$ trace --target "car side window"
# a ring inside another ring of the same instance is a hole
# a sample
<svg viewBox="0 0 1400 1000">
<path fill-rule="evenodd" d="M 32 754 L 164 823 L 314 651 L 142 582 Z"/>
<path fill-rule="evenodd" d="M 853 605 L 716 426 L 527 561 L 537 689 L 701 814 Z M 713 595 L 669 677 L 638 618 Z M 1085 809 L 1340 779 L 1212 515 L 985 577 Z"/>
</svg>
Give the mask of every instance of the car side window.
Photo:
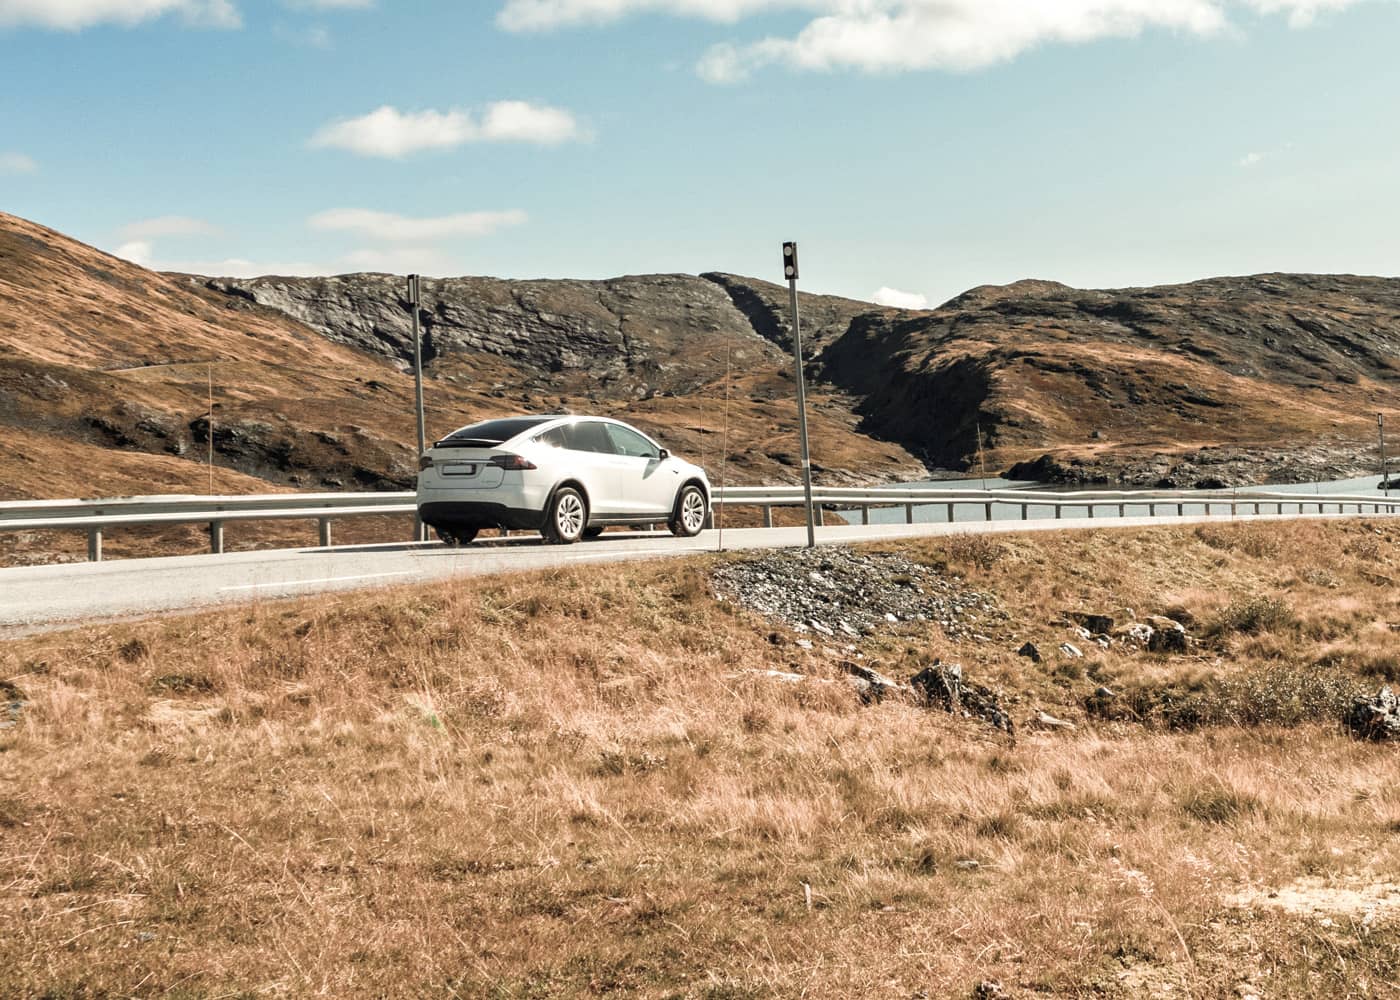
<svg viewBox="0 0 1400 1000">
<path fill-rule="evenodd" d="M 628 428 L 614 424 L 607 424 L 606 428 L 616 452 L 626 456 L 653 459 L 659 458 L 659 452 L 653 444 L 640 434 Z"/>
<path fill-rule="evenodd" d="M 546 446 L 558 448 L 563 448 L 567 447 L 566 439 L 565 435 L 566 425 L 550 429 L 536 436 L 534 440 Z"/>
<path fill-rule="evenodd" d="M 578 451 L 611 454 L 614 450 L 605 425 L 596 421 L 581 421 L 567 427 L 566 433 L 567 448 Z"/>
</svg>

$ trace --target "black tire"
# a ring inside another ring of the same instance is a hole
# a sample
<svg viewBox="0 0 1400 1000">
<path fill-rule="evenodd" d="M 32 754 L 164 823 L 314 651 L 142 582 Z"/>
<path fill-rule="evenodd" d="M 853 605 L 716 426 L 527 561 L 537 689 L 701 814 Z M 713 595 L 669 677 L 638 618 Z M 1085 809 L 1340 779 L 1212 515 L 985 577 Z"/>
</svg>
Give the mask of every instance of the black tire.
<svg viewBox="0 0 1400 1000">
<path fill-rule="evenodd" d="M 459 527 L 448 529 L 439 528 L 435 529 L 438 536 L 443 543 L 450 547 L 464 546 L 472 543 L 480 530 L 476 527 Z"/>
<path fill-rule="evenodd" d="M 562 487 L 555 492 L 547 507 L 541 535 L 551 544 L 572 544 L 579 541 L 587 527 L 588 510 L 586 501 L 579 491 L 571 487 Z"/>
<path fill-rule="evenodd" d="M 593 540 L 599 537 L 603 534 L 605 527 L 601 525 L 586 527 L 582 533 L 583 540 Z"/>
<path fill-rule="evenodd" d="M 692 483 L 682 487 L 677 496 L 668 527 L 672 534 L 679 537 L 694 537 L 703 530 L 709 511 L 708 501 L 703 491 L 696 485 Z"/>
</svg>

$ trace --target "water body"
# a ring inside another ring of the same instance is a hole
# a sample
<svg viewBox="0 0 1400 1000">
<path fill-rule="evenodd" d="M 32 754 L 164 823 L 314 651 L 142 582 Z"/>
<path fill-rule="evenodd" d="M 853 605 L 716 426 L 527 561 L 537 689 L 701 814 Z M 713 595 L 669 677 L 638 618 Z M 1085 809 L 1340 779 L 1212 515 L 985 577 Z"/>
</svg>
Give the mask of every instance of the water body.
<svg viewBox="0 0 1400 1000">
<path fill-rule="evenodd" d="M 968 479 L 909 483 L 902 487 L 929 491 L 929 502 L 913 505 L 913 520 L 917 523 L 948 523 L 949 503 L 936 499 L 939 491 L 1014 490 L 1025 492 L 1026 519 L 1055 518 L 1055 506 L 1034 503 L 1036 492 L 1072 493 L 1115 490 L 1114 486 L 1104 485 L 1089 487 L 1047 486 L 1037 483 L 988 477 Z M 1379 487 L 1381 476 L 1375 476 L 1319 482 L 1241 487 L 1233 492 L 1242 497 L 1262 493 L 1284 493 L 1300 496 L 1300 501 L 1284 503 L 1283 513 L 1295 513 L 1297 503 L 1304 503 L 1304 512 L 1316 512 L 1317 498 L 1338 495 L 1385 498 Z M 1120 517 L 1120 504 L 1113 502 L 1093 504 L 1092 516 L 1087 505 L 1061 508 L 1062 520 Z M 952 522 L 986 522 L 986 504 L 963 501 L 952 504 Z M 906 523 L 905 505 L 869 509 L 869 522 L 873 524 Z M 1202 515 L 1208 513 L 1205 502 L 1182 502 L 1179 513 L 1177 502 L 1156 504 L 1156 513 L 1160 515 Z M 991 505 L 992 520 L 1006 521 L 1023 519 L 1020 504 L 1002 502 Z M 1147 504 L 1122 504 L 1122 516 L 1149 516 L 1153 513 Z M 862 512 L 857 509 L 836 512 L 839 517 L 852 524 L 862 523 Z M 1229 507 L 1218 500 L 1211 505 L 1209 513 L 1229 515 Z M 1275 501 L 1261 501 L 1260 513 L 1278 513 Z M 1326 505 L 1326 512 L 1337 512 L 1336 504 Z M 1400 490 L 1391 489 L 1392 498 L 1400 498 Z M 1253 513 L 1252 508 L 1243 508 L 1240 513 Z"/>
</svg>

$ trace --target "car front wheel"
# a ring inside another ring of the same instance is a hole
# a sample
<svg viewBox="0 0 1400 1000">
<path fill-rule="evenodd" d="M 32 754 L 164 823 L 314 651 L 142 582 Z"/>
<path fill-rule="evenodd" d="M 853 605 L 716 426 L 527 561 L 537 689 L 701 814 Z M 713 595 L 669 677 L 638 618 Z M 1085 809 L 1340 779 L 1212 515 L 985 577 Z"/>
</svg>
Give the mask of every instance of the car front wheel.
<svg viewBox="0 0 1400 1000">
<path fill-rule="evenodd" d="M 690 484 L 682 488 L 677 497 L 672 518 L 667 524 L 673 535 L 681 537 L 692 537 L 698 535 L 704 527 L 708 511 L 708 504 L 704 493 L 696 485 Z"/>
<path fill-rule="evenodd" d="M 546 541 L 559 544 L 572 544 L 581 538 L 587 525 L 587 505 L 582 495 L 576 490 L 570 487 L 563 487 L 556 492 L 551 500 L 547 511 L 543 533 Z"/>
</svg>

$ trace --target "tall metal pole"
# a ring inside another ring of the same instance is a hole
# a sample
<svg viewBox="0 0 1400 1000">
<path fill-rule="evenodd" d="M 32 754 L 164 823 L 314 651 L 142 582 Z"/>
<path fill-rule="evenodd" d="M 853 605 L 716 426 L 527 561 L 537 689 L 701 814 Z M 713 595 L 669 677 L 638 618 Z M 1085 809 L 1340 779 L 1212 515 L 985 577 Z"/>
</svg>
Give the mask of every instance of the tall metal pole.
<svg viewBox="0 0 1400 1000">
<path fill-rule="evenodd" d="M 410 306 L 413 343 L 413 355 L 415 382 L 417 432 L 417 455 L 420 459 L 427 449 L 426 438 L 420 324 L 420 283 L 418 274 L 408 275 L 408 297 Z M 415 541 L 427 541 L 426 525 L 415 516 Z"/>
<path fill-rule="evenodd" d="M 1385 447 L 1384 428 L 1384 413 L 1377 413 L 1380 447 L 1380 451 L 1382 470 L 1382 487 L 1385 495 L 1388 499 L 1389 493 L 1389 488 L 1388 465 Z"/>
<path fill-rule="evenodd" d="M 418 454 L 421 456 L 426 450 L 425 420 L 420 329 L 420 284 L 418 274 L 408 275 L 408 296 L 410 305 L 413 341 L 413 356 L 415 380 Z"/>
<path fill-rule="evenodd" d="M 805 401 L 805 384 L 797 289 L 798 272 L 797 243 L 788 242 L 783 245 L 784 259 L 784 273 L 788 280 L 793 328 L 793 336 L 802 470 L 803 470 L 807 527 L 808 548 L 815 548 L 815 514 L 812 495 L 812 475 Z"/>
</svg>

